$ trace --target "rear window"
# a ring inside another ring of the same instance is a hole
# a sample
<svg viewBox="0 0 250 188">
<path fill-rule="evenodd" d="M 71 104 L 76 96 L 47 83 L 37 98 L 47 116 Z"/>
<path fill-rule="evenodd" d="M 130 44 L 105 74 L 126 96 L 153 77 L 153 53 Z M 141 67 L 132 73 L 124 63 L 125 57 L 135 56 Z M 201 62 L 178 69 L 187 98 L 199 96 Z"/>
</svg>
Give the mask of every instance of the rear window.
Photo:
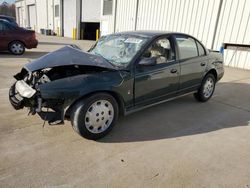
<svg viewBox="0 0 250 188">
<path fill-rule="evenodd" d="M 196 43 L 194 39 L 190 37 L 184 36 L 176 36 L 176 40 L 179 50 L 180 59 L 185 59 L 194 57 L 198 56 L 198 53 Z"/>
</svg>

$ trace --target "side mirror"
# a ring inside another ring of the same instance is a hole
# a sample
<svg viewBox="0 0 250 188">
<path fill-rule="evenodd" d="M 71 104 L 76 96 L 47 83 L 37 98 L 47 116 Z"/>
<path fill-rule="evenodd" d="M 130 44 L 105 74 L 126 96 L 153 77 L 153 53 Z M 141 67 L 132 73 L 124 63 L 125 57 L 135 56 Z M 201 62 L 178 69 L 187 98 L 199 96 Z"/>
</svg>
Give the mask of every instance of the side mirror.
<svg viewBox="0 0 250 188">
<path fill-rule="evenodd" d="M 156 57 L 151 57 L 149 58 L 145 58 L 141 59 L 139 63 L 137 63 L 141 66 L 151 66 L 156 65 Z"/>
</svg>

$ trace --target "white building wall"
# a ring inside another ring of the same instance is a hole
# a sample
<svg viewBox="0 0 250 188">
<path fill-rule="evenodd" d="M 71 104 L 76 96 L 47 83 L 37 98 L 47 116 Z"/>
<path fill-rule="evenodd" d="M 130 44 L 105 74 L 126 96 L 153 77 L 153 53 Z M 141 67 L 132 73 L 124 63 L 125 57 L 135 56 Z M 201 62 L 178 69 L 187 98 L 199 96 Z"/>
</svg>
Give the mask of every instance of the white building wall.
<svg viewBox="0 0 250 188">
<path fill-rule="evenodd" d="M 117 0 L 117 4 L 116 21 L 115 31 L 117 32 L 133 30 L 160 30 L 171 31 L 184 32 L 190 34 L 194 36 L 203 42 L 207 47 L 211 48 L 212 40 L 208 40 L 213 37 L 213 33 L 215 25 L 215 23 L 220 1 L 216 0 L 140 0 L 138 6 L 138 13 L 136 27 L 135 24 L 136 8 L 137 0 Z M 115 29 L 110 29 L 109 29 L 111 31 Z"/>
<path fill-rule="evenodd" d="M 218 49 L 221 43 L 231 43 L 246 44 L 250 44 L 250 0 L 243 0 L 239 1 L 231 0 L 224 0 L 222 6 L 221 15 L 218 28 L 216 35 L 214 47 L 216 49 Z M 225 56 L 224 54 L 225 64 L 230 66 L 239 68 L 250 69 L 250 52 L 242 51 L 229 50 L 225 50 Z"/>
<path fill-rule="evenodd" d="M 216 18 L 219 6 L 219 0 L 159 0 L 155 1 L 149 0 L 144 0 L 139 2 L 138 17 L 138 23 L 137 30 L 161 30 L 182 32 L 187 33 L 194 36 L 204 43 L 208 48 L 211 48 L 212 40 L 210 40 L 213 36 Z M 148 12 L 152 12 L 149 14 Z"/>
<path fill-rule="evenodd" d="M 16 5 L 17 20 L 18 24 L 22 27 L 30 27 L 36 31 L 36 32 L 40 32 L 40 29 L 50 29 L 56 32 L 58 32 L 58 27 L 60 27 L 60 17 L 56 18 L 55 19 L 54 12 L 54 7 L 57 3 L 60 7 L 60 0 L 22 0 L 24 1 L 19 1 L 15 3 Z M 36 23 L 36 25 L 35 26 L 31 25 L 29 17 L 29 6 L 34 4 L 35 8 L 35 14 L 32 23 Z"/>
<path fill-rule="evenodd" d="M 208 48 L 218 50 L 223 42 L 246 44 L 250 44 L 250 25 L 249 21 L 250 7 L 250 0 L 234 1 L 236 0 L 223 0 L 220 18 L 216 29 L 216 24 L 217 16 L 220 5 L 220 0 L 112 0 L 117 3 L 116 12 L 114 12 L 115 6 L 113 6 L 113 14 L 108 16 L 102 16 L 101 19 L 102 20 L 101 24 L 102 34 L 133 30 L 158 30 L 184 32 L 194 36 L 205 44 Z M 250 56 L 249 52 L 230 52 L 229 50 L 225 50 L 225 63 L 226 65 L 230 64 L 231 66 L 250 69 Z M 136 17 L 136 7 L 138 1 L 138 5 L 137 20 Z M 216 35 L 213 46 L 213 40 L 215 33 Z"/>
<path fill-rule="evenodd" d="M 26 28 L 26 27 L 30 27 L 35 30 L 37 30 L 36 27 L 37 24 L 36 21 L 37 23 L 36 2 L 35 0 L 22 0 L 24 1 L 19 1 L 14 4 L 16 4 L 16 8 L 17 22 L 20 26 Z M 33 20 L 30 20 L 29 6 L 30 6 L 33 5 L 35 6 L 35 11 L 31 13 L 34 16 L 31 16 Z M 35 24 L 35 25 L 32 24 L 36 23 Z M 31 22 L 33 23 L 30 23 Z"/>
<path fill-rule="evenodd" d="M 72 38 L 73 36 L 73 29 L 76 29 L 76 37 L 78 38 L 80 35 L 80 21 L 87 22 L 100 22 L 101 8 L 101 0 L 82 0 L 82 14 L 82 18 L 80 18 L 80 2 L 81 0 L 21 0 L 16 2 L 16 6 L 17 20 L 21 27 L 30 27 L 39 33 L 41 29 L 50 29 L 61 36 L 64 32 L 64 36 Z M 32 20 L 32 24 L 30 26 L 29 19 L 29 10 L 28 6 L 35 5 L 36 11 L 36 20 Z M 60 12 L 59 16 L 55 17 L 55 5 L 59 5 Z M 63 1 L 63 12 L 62 9 L 62 1 Z M 62 29 L 62 21 L 64 26 Z M 35 27 L 33 23 L 36 23 Z"/>
</svg>

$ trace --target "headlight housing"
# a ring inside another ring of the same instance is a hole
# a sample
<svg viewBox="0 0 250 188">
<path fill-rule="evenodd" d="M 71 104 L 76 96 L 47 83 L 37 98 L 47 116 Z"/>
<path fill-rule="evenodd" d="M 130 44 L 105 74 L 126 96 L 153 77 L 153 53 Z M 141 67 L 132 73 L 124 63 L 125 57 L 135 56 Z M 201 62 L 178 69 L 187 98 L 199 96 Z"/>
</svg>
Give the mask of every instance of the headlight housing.
<svg viewBox="0 0 250 188">
<path fill-rule="evenodd" d="M 35 90 L 28 85 L 25 81 L 21 80 L 20 80 L 16 82 L 15 87 L 17 92 L 23 97 L 27 98 L 31 98 L 36 92 L 36 90 Z"/>
</svg>

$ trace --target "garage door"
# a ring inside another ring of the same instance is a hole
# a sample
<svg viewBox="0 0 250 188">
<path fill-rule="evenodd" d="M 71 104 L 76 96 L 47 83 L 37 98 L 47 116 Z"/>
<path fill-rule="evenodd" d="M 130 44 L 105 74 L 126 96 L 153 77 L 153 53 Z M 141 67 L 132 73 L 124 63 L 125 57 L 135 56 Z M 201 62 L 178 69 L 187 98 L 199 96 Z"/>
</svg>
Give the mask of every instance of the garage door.
<svg viewBox="0 0 250 188">
<path fill-rule="evenodd" d="M 36 28 L 36 12 L 35 5 L 29 5 L 28 8 L 29 24 L 29 28 L 30 27 L 35 30 Z"/>
<path fill-rule="evenodd" d="M 76 1 L 69 0 L 65 0 L 64 3 L 64 12 L 63 10 L 64 14 L 63 16 L 64 22 L 64 35 L 65 37 L 69 37 L 72 38 L 73 32 L 73 28 L 76 28 Z"/>
<path fill-rule="evenodd" d="M 23 14 L 22 7 L 18 7 L 17 11 L 18 13 L 18 22 L 19 26 L 24 27 L 23 18 Z"/>
<path fill-rule="evenodd" d="M 81 21 L 84 22 L 94 22 L 99 23 L 100 21 L 100 14 L 101 14 L 100 10 L 101 0 L 82 0 L 82 16 Z"/>
</svg>

